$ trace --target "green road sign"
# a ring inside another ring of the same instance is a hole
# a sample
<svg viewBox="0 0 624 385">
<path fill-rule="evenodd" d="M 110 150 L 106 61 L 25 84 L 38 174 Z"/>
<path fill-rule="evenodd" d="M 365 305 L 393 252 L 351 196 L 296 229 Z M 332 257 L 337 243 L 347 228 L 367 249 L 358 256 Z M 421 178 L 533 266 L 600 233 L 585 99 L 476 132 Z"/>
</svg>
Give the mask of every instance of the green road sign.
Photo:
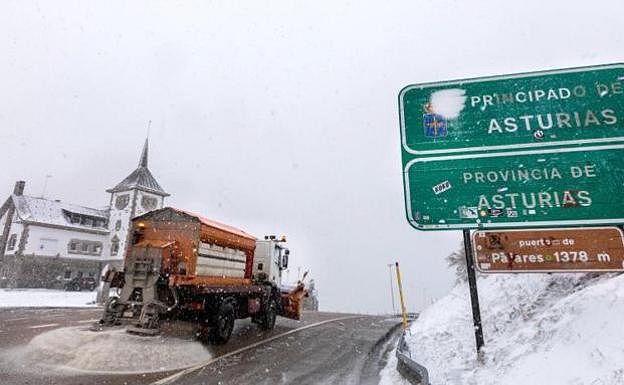
<svg viewBox="0 0 624 385">
<path fill-rule="evenodd" d="M 417 229 L 428 230 L 479 228 L 509 228 L 624 223 L 624 143 L 610 145 L 481 153 L 415 158 L 407 161 L 404 167 L 404 180 L 408 221 Z"/>
<path fill-rule="evenodd" d="M 447 155 L 469 152 L 546 148 L 556 146 L 591 145 L 624 141 L 624 63 L 600 66 L 433 83 L 408 86 L 401 91 L 399 97 L 401 133 L 404 158 L 417 157 L 428 155 Z"/>
</svg>

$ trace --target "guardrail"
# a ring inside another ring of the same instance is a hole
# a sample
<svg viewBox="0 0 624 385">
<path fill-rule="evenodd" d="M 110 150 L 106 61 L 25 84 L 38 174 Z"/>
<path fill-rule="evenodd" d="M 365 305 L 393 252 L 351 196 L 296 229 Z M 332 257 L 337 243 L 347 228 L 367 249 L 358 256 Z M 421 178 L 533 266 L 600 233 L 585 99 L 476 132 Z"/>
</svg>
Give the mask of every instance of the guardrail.
<svg viewBox="0 0 624 385">
<path fill-rule="evenodd" d="M 417 385 L 430 385 L 428 372 L 426 368 L 414 361 L 411 357 L 411 353 L 405 339 L 405 329 L 401 335 L 397 347 L 396 355 L 397 359 L 397 371 L 412 384 Z"/>
</svg>

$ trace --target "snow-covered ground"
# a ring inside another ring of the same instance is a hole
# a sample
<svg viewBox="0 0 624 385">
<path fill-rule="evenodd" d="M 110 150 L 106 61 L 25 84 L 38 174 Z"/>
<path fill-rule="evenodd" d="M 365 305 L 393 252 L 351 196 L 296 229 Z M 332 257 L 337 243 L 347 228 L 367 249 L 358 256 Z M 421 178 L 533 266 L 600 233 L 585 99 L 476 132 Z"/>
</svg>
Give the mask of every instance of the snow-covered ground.
<svg viewBox="0 0 624 385">
<path fill-rule="evenodd" d="M 5 367 L 12 367 L 17 371 L 27 368 L 31 371 L 40 371 L 51 374 L 59 372 L 84 372 L 110 374 L 159 372 L 184 368 L 206 361 L 213 356 L 211 348 L 204 346 L 193 338 L 179 338 L 163 336 L 146 337 L 128 334 L 123 327 L 112 328 L 99 332 L 90 331 L 87 326 L 54 329 L 36 336 L 28 344 L 8 349 L 0 353 L 0 363 L 4 362 Z M 140 358 L 136 355 L 140 351 Z"/>
<path fill-rule="evenodd" d="M 71 292 L 58 290 L 40 289 L 0 289 L 0 308 L 7 307 L 80 307 L 95 306 L 96 291 L 92 291 Z"/>
<path fill-rule="evenodd" d="M 426 309 L 412 325 L 407 339 L 415 360 L 429 369 L 431 383 L 435 385 L 460 384 L 499 385 L 521 385 L 532 384 L 609 385 L 624 384 L 624 326 L 624 275 L 603 275 L 597 278 L 582 274 L 520 274 L 516 275 L 495 275 L 479 278 L 478 285 L 485 340 L 484 363 L 480 366 L 476 360 L 468 287 L 465 283 L 457 285 L 449 294 Z M 396 360 L 392 359 L 382 373 L 382 384 L 394 384 L 407 383 L 395 372 Z"/>
</svg>

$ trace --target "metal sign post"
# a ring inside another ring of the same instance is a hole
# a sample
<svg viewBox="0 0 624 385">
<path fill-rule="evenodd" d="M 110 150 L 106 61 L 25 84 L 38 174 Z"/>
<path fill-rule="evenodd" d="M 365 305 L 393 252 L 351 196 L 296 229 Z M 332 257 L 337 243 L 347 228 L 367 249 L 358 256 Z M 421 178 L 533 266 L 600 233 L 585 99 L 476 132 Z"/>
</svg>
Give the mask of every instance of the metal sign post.
<svg viewBox="0 0 624 385">
<path fill-rule="evenodd" d="M 470 293 L 474 329 L 477 353 L 480 360 L 481 358 L 481 349 L 484 345 L 482 326 L 477 286 L 472 247 L 471 243 L 470 230 L 464 228 L 463 233 L 467 270 L 468 281 Z"/>
</svg>

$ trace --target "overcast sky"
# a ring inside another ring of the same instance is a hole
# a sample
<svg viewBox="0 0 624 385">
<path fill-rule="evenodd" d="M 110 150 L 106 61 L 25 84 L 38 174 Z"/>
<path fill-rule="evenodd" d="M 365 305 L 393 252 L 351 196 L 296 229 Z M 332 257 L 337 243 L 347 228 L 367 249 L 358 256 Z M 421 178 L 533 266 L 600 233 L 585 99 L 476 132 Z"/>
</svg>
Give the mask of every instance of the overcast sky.
<svg viewBox="0 0 624 385">
<path fill-rule="evenodd" d="M 27 180 L 26 193 L 41 196 L 46 174 L 50 176 L 45 197 L 97 207 L 109 204 L 106 192 L 135 168 L 148 123 L 152 119 L 150 169 L 170 196 L 167 204 L 196 211 L 260 236 L 266 233 L 287 234 L 292 251 L 291 278 L 299 266 L 310 269 L 319 290 L 322 309 L 379 313 L 391 310 L 387 264 L 397 260 L 403 265 L 408 307 L 419 308 L 429 298 L 445 294 L 454 280 L 443 259 L 460 245 L 460 232 L 419 232 L 408 225 L 404 213 L 396 94 L 406 84 L 623 61 L 623 1 L 516 1 L 434 1 L 394 2 L 231 2 L 59 2 L 0 1 L 0 141 L 2 158 L 0 192 L 8 196 L 16 179 Z"/>
</svg>

